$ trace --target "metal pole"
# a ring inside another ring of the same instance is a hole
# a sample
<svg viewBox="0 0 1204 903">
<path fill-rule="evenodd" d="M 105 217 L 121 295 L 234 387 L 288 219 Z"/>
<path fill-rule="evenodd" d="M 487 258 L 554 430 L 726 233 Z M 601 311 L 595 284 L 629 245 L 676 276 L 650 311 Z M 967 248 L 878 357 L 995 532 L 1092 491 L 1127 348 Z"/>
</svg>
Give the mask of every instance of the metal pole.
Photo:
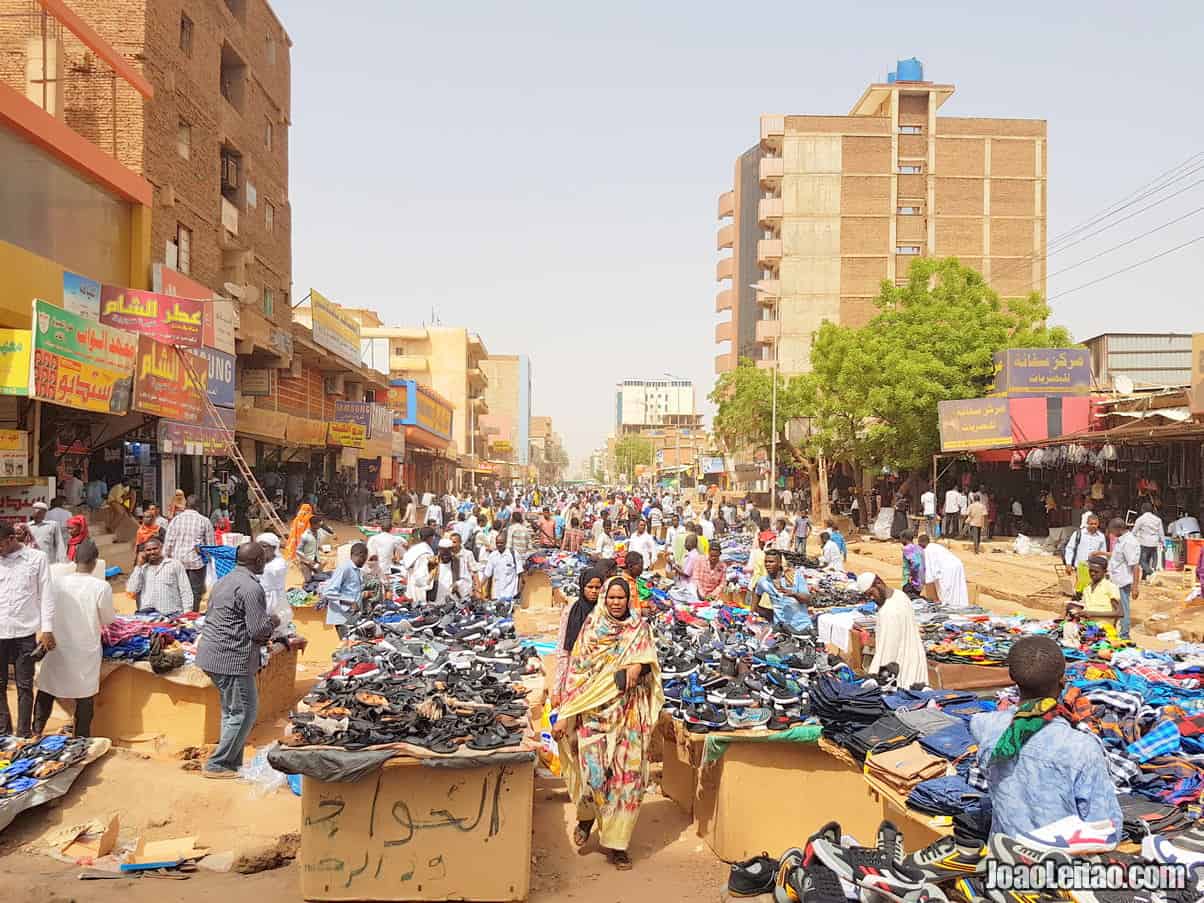
<svg viewBox="0 0 1204 903">
<path fill-rule="evenodd" d="M 776 455 L 777 433 L 777 389 L 780 360 L 778 350 L 778 344 L 775 340 L 774 349 L 775 359 L 772 373 L 771 432 L 771 462 L 770 485 L 770 498 L 771 520 L 776 518 Z"/>
</svg>

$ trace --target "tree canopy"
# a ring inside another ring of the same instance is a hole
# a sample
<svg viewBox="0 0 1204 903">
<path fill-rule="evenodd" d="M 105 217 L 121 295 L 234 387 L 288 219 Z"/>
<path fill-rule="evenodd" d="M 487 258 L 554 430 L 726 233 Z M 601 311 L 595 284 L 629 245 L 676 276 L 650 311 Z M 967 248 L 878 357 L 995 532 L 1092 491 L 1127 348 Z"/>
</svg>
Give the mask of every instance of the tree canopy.
<svg viewBox="0 0 1204 903">
<path fill-rule="evenodd" d="M 616 442 L 615 449 L 615 457 L 618 470 L 622 474 L 634 476 L 636 465 L 652 465 L 654 457 L 653 447 L 650 439 L 637 435 L 629 435 L 623 437 Z"/>
<path fill-rule="evenodd" d="M 760 368 L 751 359 L 741 358 L 736 368 L 720 375 L 708 398 L 718 407 L 713 420 L 713 431 L 729 449 L 748 445 L 769 445 L 772 420 L 772 395 L 774 371 Z M 797 380 L 788 381 L 778 373 L 778 428 L 780 437 L 788 420 L 800 416 L 801 403 L 797 387 Z"/>
</svg>

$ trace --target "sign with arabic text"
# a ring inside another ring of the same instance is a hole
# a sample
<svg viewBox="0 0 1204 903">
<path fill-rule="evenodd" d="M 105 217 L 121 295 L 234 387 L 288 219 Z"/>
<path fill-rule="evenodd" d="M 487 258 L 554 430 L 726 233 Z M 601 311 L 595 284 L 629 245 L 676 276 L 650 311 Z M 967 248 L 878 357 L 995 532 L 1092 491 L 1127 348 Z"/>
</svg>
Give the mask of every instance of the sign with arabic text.
<svg viewBox="0 0 1204 903">
<path fill-rule="evenodd" d="M 9 396 L 27 396 L 29 392 L 29 382 L 32 335 L 30 330 L 20 329 L 0 329 L 0 395 Z"/>
<path fill-rule="evenodd" d="M 49 504 L 51 500 L 49 481 L 44 477 L 32 485 L 6 486 L 0 487 L 0 521 L 10 523 L 24 522 L 32 518 L 32 503 L 40 501 Z"/>
<path fill-rule="evenodd" d="M 329 445 L 356 448 L 363 448 L 366 440 L 366 429 L 362 424 L 342 421 L 333 421 L 329 423 L 327 441 Z"/>
<path fill-rule="evenodd" d="M 218 407 L 234 408 L 235 398 L 235 356 L 210 347 L 202 347 L 196 352 L 207 361 L 207 391 L 211 402 Z"/>
<path fill-rule="evenodd" d="M 310 296 L 312 310 L 311 328 L 314 342 L 330 351 L 346 361 L 358 367 L 361 363 L 360 352 L 360 323 L 316 290 L 311 290 Z"/>
<path fill-rule="evenodd" d="M 393 380 L 390 384 L 390 406 L 396 413 L 395 423 L 399 425 L 416 426 L 427 432 L 446 440 L 451 440 L 453 419 L 453 407 L 439 397 L 431 390 L 413 380 Z"/>
<path fill-rule="evenodd" d="M 17 430 L 0 430 L 0 479 L 29 476 L 29 432 Z"/>
<path fill-rule="evenodd" d="M 71 312 L 92 320 L 98 320 L 101 287 L 99 282 L 69 271 L 63 271 L 63 307 Z"/>
<path fill-rule="evenodd" d="M 996 398 L 941 401 L 938 405 L 938 414 L 941 450 L 947 452 L 982 450 L 1010 446 L 1013 442 L 1008 400 Z"/>
<path fill-rule="evenodd" d="M 242 395 L 250 397 L 268 397 L 273 396 L 276 370 L 268 368 L 244 368 L 241 373 L 239 389 Z"/>
<path fill-rule="evenodd" d="M 200 422 L 184 422 L 160 419 L 157 425 L 157 437 L 161 454 L 186 454 L 208 456 L 222 456 L 228 454 L 227 437 L 234 432 L 236 425 L 235 413 L 232 409 L 218 408 L 216 420 L 206 413 Z"/>
<path fill-rule="evenodd" d="M 63 406 L 105 413 L 123 414 L 129 411 L 134 366 L 137 353 L 137 339 L 128 333 L 80 316 L 38 298 L 33 304 L 33 372 L 32 397 Z"/>
<path fill-rule="evenodd" d="M 1192 340 L 1192 359 L 1189 395 L 1189 409 L 1194 415 L 1204 414 L 1204 333 L 1194 333 Z"/>
<path fill-rule="evenodd" d="M 169 419 L 188 422 L 200 422 L 204 407 L 202 393 L 206 392 L 208 362 L 197 353 L 176 348 L 143 335 L 139 339 L 138 355 L 134 382 L 133 405 L 135 410 Z M 191 375 L 180 355 L 188 355 Z"/>
<path fill-rule="evenodd" d="M 371 404 L 366 402 L 336 401 L 334 420 L 339 422 L 361 424 L 367 430 L 371 422 Z"/>
<path fill-rule="evenodd" d="M 203 321 L 202 344 L 229 354 L 234 354 L 235 335 L 239 317 L 235 301 L 220 297 L 217 292 L 161 263 L 154 263 L 152 274 L 152 284 L 155 292 L 184 299 L 192 299 L 205 302 Z"/>
<path fill-rule="evenodd" d="M 202 346 L 204 310 L 207 302 L 108 285 L 101 287 L 100 322 L 129 332 L 148 336 L 166 344 L 195 348 Z"/>
<path fill-rule="evenodd" d="M 993 396 L 1018 395 L 1084 395 L 1090 393 L 1093 381 L 1090 352 L 1083 348 L 1036 349 L 1022 347 L 994 353 L 995 378 L 988 395 Z"/>
</svg>

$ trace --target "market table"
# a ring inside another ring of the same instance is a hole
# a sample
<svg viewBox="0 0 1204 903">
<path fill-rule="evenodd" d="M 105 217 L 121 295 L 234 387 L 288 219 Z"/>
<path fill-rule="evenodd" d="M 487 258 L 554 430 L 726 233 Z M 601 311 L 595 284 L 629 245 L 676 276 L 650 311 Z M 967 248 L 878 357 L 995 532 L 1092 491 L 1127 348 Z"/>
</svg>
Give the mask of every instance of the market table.
<svg viewBox="0 0 1204 903">
<path fill-rule="evenodd" d="M 326 612 L 325 608 L 320 609 L 312 606 L 295 606 L 292 610 L 293 623 L 299 635 L 307 640 L 306 649 L 301 653 L 300 660 L 307 663 L 319 663 L 326 666 L 330 666 L 332 654 L 342 645 L 334 626 L 325 624 Z"/>
<path fill-rule="evenodd" d="M 165 737 L 168 746 L 179 748 L 214 743 L 219 739 L 221 713 L 219 692 L 202 670 L 191 664 L 163 674 L 155 674 L 148 663 L 105 660 L 101 666 L 99 691 L 96 695 L 92 734 L 123 744 L 158 741 Z M 255 677 L 260 696 L 256 724 L 271 720 L 288 710 L 296 701 L 295 685 L 297 666 L 297 652 L 276 650 Z"/>
<path fill-rule="evenodd" d="M 929 683 L 932 688 L 966 690 L 995 689 L 1010 686 L 1015 682 L 1011 679 L 1007 665 L 990 666 L 928 661 Z"/>
<path fill-rule="evenodd" d="M 953 831 L 948 817 L 935 817 L 917 811 L 907 806 L 906 798 L 893 789 L 867 773 L 864 777 L 871 797 L 880 807 L 881 817 L 892 821 L 903 833 L 905 849 L 909 852 L 924 848 L 939 838 L 952 835 Z"/>
</svg>

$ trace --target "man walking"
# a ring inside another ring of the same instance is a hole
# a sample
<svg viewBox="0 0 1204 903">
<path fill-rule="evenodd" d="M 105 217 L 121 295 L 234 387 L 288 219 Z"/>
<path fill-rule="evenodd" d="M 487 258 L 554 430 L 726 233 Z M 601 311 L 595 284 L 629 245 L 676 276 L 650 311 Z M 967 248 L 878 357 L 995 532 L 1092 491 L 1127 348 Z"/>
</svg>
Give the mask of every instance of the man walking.
<svg viewBox="0 0 1204 903">
<path fill-rule="evenodd" d="M 27 526 L 37 548 L 44 553 L 51 564 L 66 561 L 66 541 L 61 524 L 47 518 L 48 506 L 45 502 L 37 501 L 32 504 L 32 516 Z"/>
<path fill-rule="evenodd" d="M 204 589 L 205 566 L 198 549 L 202 545 L 215 545 L 214 529 L 210 521 L 195 510 L 196 496 L 186 498 L 185 508 L 172 518 L 167 529 L 163 550 L 163 556 L 178 560 L 185 569 L 192 592 L 192 612 L 198 612 Z"/>
<path fill-rule="evenodd" d="M 0 736 L 14 733 L 8 702 L 7 687 L 10 666 L 14 667 L 17 688 L 18 710 L 16 733 L 24 738 L 30 736 L 33 707 L 33 683 L 35 663 L 29 656 L 39 644 L 49 651 L 55 648 L 53 629 L 55 608 L 50 582 L 49 565 L 45 554 L 36 549 L 22 545 L 10 523 L 0 522 Z"/>
<path fill-rule="evenodd" d="M 1116 518 L 1109 522 L 1108 532 L 1113 536 L 1115 540 L 1108 567 L 1108 577 L 1119 591 L 1122 611 L 1119 627 L 1120 637 L 1127 639 L 1130 633 L 1131 617 L 1131 601 L 1138 598 L 1142 572 L 1141 560 L 1142 552 L 1139 542 L 1122 519 Z"/>
<path fill-rule="evenodd" d="M 794 521 L 793 538 L 794 551 L 797 553 L 806 554 L 807 543 L 811 529 L 811 524 L 808 512 L 800 509 Z"/>
<path fill-rule="evenodd" d="M 966 511 L 966 521 L 968 525 L 973 543 L 974 554 L 980 554 L 980 547 L 986 525 L 988 510 L 979 494 L 973 494 L 969 505 Z"/>
<path fill-rule="evenodd" d="M 922 513 L 924 520 L 924 532 L 929 535 L 935 535 L 936 513 L 936 496 L 931 487 L 922 494 L 920 499 L 921 503 Z"/>
<path fill-rule="evenodd" d="M 1140 547 L 1140 561 L 1143 577 L 1148 580 L 1157 569 L 1159 549 L 1163 546 L 1165 535 L 1163 520 L 1153 510 L 1152 505 L 1145 503 L 1141 507 L 1142 512 L 1133 525 L 1132 532 Z"/>
<path fill-rule="evenodd" d="M 952 486 L 945 493 L 943 534 L 946 538 L 951 538 L 959 535 L 961 526 L 962 495 L 956 486 Z"/>
<path fill-rule="evenodd" d="M 498 531 L 496 538 L 496 550 L 491 553 L 482 572 L 482 578 L 490 584 L 490 598 L 494 601 L 512 601 L 520 597 L 521 591 L 521 576 L 522 569 L 519 558 L 513 550 L 507 550 L 507 531 Z"/>
<path fill-rule="evenodd" d="M 258 543 L 247 542 L 237 547 L 235 568 L 214 585 L 199 641 L 196 662 L 219 690 L 222 715 L 220 739 L 212 755 L 201 768 L 204 777 L 218 779 L 235 778 L 243 763 L 243 749 L 257 716 L 258 694 L 255 677 L 260 665 L 260 648 L 269 641 L 279 619 L 267 613 L 264 590 L 257 579 L 264 567 L 264 551 Z"/>
</svg>

